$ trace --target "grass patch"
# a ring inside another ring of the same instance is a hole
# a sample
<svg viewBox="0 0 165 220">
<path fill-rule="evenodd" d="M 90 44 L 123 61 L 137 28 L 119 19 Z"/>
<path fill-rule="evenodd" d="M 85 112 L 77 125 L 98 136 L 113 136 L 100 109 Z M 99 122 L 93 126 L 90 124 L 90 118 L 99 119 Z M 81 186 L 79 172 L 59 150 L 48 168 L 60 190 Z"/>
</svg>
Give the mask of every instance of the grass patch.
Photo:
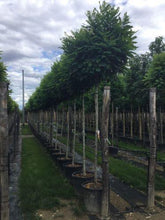
<svg viewBox="0 0 165 220">
<path fill-rule="evenodd" d="M 59 207 L 61 205 L 59 199 L 59 198 L 70 199 L 75 197 L 74 189 L 72 187 L 68 182 L 66 178 L 63 177 L 58 169 L 54 164 L 52 160 L 48 154 L 46 154 L 44 150 L 36 138 L 24 138 L 22 145 L 22 169 L 19 181 L 19 186 L 20 190 L 19 194 L 21 203 L 21 208 L 24 215 L 24 220 L 36 220 L 39 218 L 35 216 L 35 212 L 39 209 L 51 209 L 55 207 Z"/>
<path fill-rule="evenodd" d="M 149 150 L 143 147 L 144 146 L 136 145 L 134 144 L 121 141 L 118 142 L 118 147 L 126 150 L 130 150 L 139 151 L 146 152 Z M 114 141 L 114 144 L 116 144 L 116 141 Z"/>
<path fill-rule="evenodd" d="M 22 125 L 22 135 L 32 135 L 32 132 L 28 125 L 24 125 L 23 127 Z"/>
<path fill-rule="evenodd" d="M 165 153 L 163 152 L 161 152 L 157 151 L 157 160 L 160 161 L 165 162 Z"/>
</svg>

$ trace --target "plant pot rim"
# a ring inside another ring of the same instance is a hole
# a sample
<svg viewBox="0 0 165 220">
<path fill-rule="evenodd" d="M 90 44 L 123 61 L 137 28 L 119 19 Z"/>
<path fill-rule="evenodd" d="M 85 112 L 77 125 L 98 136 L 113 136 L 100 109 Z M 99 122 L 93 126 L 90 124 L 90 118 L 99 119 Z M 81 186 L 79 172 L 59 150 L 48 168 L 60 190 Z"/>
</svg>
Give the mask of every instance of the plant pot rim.
<svg viewBox="0 0 165 220">
<path fill-rule="evenodd" d="M 68 162 L 62 165 L 65 167 L 71 167 L 67 165 L 73 164 L 72 163 Z M 79 165 L 80 168 L 81 166 L 82 168 L 82 164 L 80 163 L 74 163 L 74 165 Z M 71 166 L 72 169 L 74 166 Z M 76 166 L 74 167 L 78 167 L 79 166 Z"/>
<path fill-rule="evenodd" d="M 82 172 L 84 171 L 80 170 L 78 171 L 73 172 L 72 177 L 77 178 L 81 178 L 81 179 L 85 178 L 83 179 L 88 178 L 93 178 L 94 177 L 94 173 L 92 172 L 88 172 L 88 171 L 85 173 L 89 173 L 93 175 L 88 177 L 89 176 L 76 176 L 76 174 L 84 173 Z"/>
<path fill-rule="evenodd" d="M 102 188 L 86 188 L 86 186 L 85 185 L 90 183 L 94 183 L 94 181 L 88 181 L 90 180 L 84 182 L 80 185 L 86 190 L 93 191 L 101 191 L 104 189 Z M 102 184 L 102 182 L 100 181 L 97 182 Z"/>
<path fill-rule="evenodd" d="M 51 155 L 65 155 L 65 153 L 61 152 L 62 153 L 58 152 L 55 152 Z"/>
<path fill-rule="evenodd" d="M 57 160 L 66 161 L 64 160 L 69 161 L 73 159 L 71 158 L 59 157 L 57 157 Z"/>
</svg>

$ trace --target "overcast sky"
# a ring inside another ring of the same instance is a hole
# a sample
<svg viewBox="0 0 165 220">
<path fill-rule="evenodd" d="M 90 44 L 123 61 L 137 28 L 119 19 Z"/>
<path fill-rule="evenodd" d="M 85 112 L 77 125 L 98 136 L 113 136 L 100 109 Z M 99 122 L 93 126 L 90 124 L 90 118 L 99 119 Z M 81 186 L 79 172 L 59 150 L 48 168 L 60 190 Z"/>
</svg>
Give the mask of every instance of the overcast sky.
<svg viewBox="0 0 165 220">
<path fill-rule="evenodd" d="M 22 107 L 22 86 L 21 82 L 22 78 L 22 68 L 25 72 L 25 100 L 27 101 L 32 93 L 39 84 L 41 79 L 45 73 L 49 71 L 53 62 L 59 58 L 62 52 L 60 48 L 61 44 L 60 39 L 64 36 L 64 32 L 68 33 L 72 30 L 78 29 L 81 25 L 85 23 L 87 10 L 91 10 L 95 7 L 98 7 L 98 0 L 0 0 L 0 51 L 3 51 L 3 60 L 8 69 L 8 74 L 10 79 L 13 92 L 12 96 L 17 103 Z M 127 12 L 130 18 L 131 23 L 136 31 L 138 49 L 137 50 L 138 53 L 144 53 L 148 50 L 148 46 L 157 36 L 161 36 L 165 37 L 165 0 L 110 0 L 109 3 L 120 7 L 121 14 Z"/>
</svg>

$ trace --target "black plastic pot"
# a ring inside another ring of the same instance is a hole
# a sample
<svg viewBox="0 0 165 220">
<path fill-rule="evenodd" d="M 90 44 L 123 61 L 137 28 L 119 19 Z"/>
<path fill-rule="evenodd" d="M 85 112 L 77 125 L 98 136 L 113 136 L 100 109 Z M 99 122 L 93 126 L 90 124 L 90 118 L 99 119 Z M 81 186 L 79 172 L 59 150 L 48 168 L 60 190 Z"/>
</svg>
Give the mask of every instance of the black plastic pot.
<svg viewBox="0 0 165 220">
<path fill-rule="evenodd" d="M 60 157 L 64 157 L 65 155 L 66 154 L 61 152 L 61 154 L 59 150 L 58 152 L 54 153 L 51 154 L 53 155 L 51 155 L 53 159 L 53 160 L 57 161 L 57 158 Z"/>
<path fill-rule="evenodd" d="M 82 164 L 80 163 L 75 163 L 72 167 L 72 163 L 65 163 L 67 164 L 63 164 L 64 172 L 66 177 L 70 179 L 72 178 L 72 174 L 76 171 L 80 171 L 82 168 Z"/>
<path fill-rule="evenodd" d="M 85 206 L 87 210 L 87 211 L 94 215 L 100 214 L 101 210 L 101 202 L 102 190 L 102 186 L 101 182 L 98 183 L 98 187 L 91 187 L 89 186 L 93 186 L 94 182 L 88 181 L 85 182 L 81 184 L 82 188 L 82 193 Z"/>
<path fill-rule="evenodd" d="M 118 147 L 112 146 L 108 146 L 108 150 L 110 155 L 117 155 L 118 153 Z"/>
<path fill-rule="evenodd" d="M 73 184 L 75 188 L 78 193 L 78 194 L 82 194 L 82 188 L 81 184 L 86 181 L 93 181 L 94 177 L 94 174 L 91 172 L 86 172 L 87 175 L 85 177 L 83 174 L 82 169 L 81 171 L 77 171 L 72 174 L 72 184 Z"/>
<path fill-rule="evenodd" d="M 67 159 L 64 157 L 57 157 L 57 160 L 56 158 L 58 166 L 62 169 L 64 169 L 63 164 L 70 163 L 72 159 L 71 157 L 67 158 Z"/>
</svg>

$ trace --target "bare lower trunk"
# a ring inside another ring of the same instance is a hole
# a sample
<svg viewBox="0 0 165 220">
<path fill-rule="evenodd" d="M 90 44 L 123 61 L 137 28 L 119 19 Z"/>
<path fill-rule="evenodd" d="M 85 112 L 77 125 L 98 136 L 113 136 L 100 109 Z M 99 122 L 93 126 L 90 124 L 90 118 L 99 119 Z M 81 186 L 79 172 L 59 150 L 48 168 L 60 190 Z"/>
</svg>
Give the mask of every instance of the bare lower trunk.
<svg viewBox="0 0 165 220">
<path fill-rule="evenodd" d="M 125 111 L 123 111 L 123 137 L 125 137 Z"/>
<path fill-rule="evenodd" d="M 63 132 L 64 124 L 64 110 L 63 108 L 62 114 L 62 118 L 61 131 L 61 136 L 63 136 Z"/>
<path fill-rule="evenodd" d="M 118 121 L 118 107 L 116 107 L 116 118 L 115 116 L 116 122 L 116 128 L 115 126 L 116 133 L 115 131 L 116 135 L 116 144 L 118 147 L 118 126 L 119 128 Z"/>
<path fill-rule="evenodd" d="M 139 127 L 139 139 L 142 140 L 142 118 L 141 114 L 140 107 L 138 107 L 138 113 Z"/>
<path fill-rule="evenodd" d="M 70 105 L 69 110 L 69 123 L 70 127 L 69 132 L 69 149 L 70 153 L 72 153 L 72 149 L 73 145 L 72 147 L 73 141 L 73 131 L 72 133 L 73 127 L 72 112 L 72 108 Z"/>
<path fill-rule="evenodd" d="M 75 151 L 76 137 L 76 103 L 74 103 L 74 130 L 73 143 L 72 156 L 72 163 L 74 166 L 75 160 Z"/>
<path fill-rule="evenodd" d="M 68 159 L 69 149 L 69 142 L 70 134 L 69 129 L 70 131 L 70 126 L 69 113 L 69 108 L 70 108 L 68 105 L 67 119 L 67 140 L 66 153 L 66 159 Z"/>
<path fill-rule="evenodd" d="M 85 146 L 85 113 L 84 100 L 84 96 L 83 94 L 82 103 L 82 130 L 83 144 L 83 174 L 85 177 L 86 173 L 86 161 Z"/>
<path fill-rule="evenodd" d="M 130 137 L 133 138 L 133 117 L 132 106 L 131 104 L 131 108 L 130 119 Z"/>
<path fill-rule="evenodd" d="M 57 150 L 57 146 L 58 132 L 58 111 L 56 111 L 56 148 Z M 59 150 L 60 150 L 60 154 L 61 152 L 61 146 Z"/>
<path fill-rule="evenodd" d="M 163 136 L 163 119 L 161 109 L 160 107 L 160 141 L 162 145 L 164 143 Z"/>
<path fill-rule="evenodd" d="M 111 120 L 111 138 L 112 140 L 111 141 L 113 146 L 114 142 L 114 105 L 112 101 L 112 107 Z"/>
<path fill-rule="evenodd" d="M 51 109 L 50 112 L 50 135 L 49 133 L 50 139 L 49 137 L 50 141 L 50 145 L 52 146 L 53 142 L 53 109 Z"/>
<path fill-rule="evenodd" d="M 95 93 L 95 117 L 96 123 L 95 138 L 95 153 L 94 168 L 94 180 L 96 184 L 97 182 L 97 161 L 98 145 L 98 131 L 99 133 L 98 128 L 98 88 L 97 86 Z"/>
</svg>

